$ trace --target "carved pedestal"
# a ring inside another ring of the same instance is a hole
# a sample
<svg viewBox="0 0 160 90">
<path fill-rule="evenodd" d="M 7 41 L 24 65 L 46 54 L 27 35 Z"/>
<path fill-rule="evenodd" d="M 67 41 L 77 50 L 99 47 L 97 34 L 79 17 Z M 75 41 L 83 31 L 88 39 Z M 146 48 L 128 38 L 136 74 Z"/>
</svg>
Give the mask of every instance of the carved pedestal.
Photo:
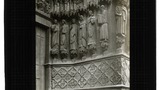
<svg viewBox="0 0 160 90">
<path fill-rule="evenodd" d="M 127 90 L 129 87 L 129 59 L 127 56 L 123 55 L 114 55 L 112 56 L 99 58 L 97 59 L 88 60 L 83 62 L 74 63 L 62 64 L 48 64 L 48 66 L 51 66 L 51 86 L 52 90 L 57 90 L 61 89 L 68 90 L 75 90 L 79 89 L 86 90 L 94 90 L 92 89 L 99 90 Z"/>
</svg>

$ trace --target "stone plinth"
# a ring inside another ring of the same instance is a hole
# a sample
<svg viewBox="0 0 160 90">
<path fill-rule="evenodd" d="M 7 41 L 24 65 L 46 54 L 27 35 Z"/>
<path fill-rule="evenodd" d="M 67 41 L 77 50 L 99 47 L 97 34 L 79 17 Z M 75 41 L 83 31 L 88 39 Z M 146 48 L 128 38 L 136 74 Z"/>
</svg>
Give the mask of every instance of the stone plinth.
<svg viewBox="0 0 160 90">
<path fill-rule="evenodd" d="M 82 62 L 75 63 L 61 64 L 46 64 L 46 66 L 51 66 L 51 79 L 52 79 L 50 83 L 51 85 L 51 89 L 53 90 L 57 90 L 61 89 L 70 90 L 93 90 L 93 89 L 98 90 L 127 90 L 129 87 L 129 59 L 127 56 L 123 55 L 115 55 L 113 56 L 105 57 L 97 59 L 94 59 Z"/>
</svg>

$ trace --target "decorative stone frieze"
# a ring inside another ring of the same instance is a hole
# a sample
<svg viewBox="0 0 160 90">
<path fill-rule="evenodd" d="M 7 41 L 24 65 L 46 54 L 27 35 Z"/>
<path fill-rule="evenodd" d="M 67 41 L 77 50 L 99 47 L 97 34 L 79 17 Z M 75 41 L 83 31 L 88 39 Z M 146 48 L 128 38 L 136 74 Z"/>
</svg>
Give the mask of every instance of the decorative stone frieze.
<svg viewBox="0 0 160 90">
<path fill-rule="evenodd" d="M 59 88 L 62 89 L 79 89 L 84 88 L 82 89 L 93 87 L 97 88 L 98 86 L 99 88 L 101 87 L 119 85 L 124 85 L 129 86 L 129 58 L 122 55 L 119 55 L 119 56 L 104 58 L 94 61 L 86 63 L 73 64 L 71 65 L 66 66 L 60 65 L 56 66 L 52 65 L 52 89 L 55 90 Z"/>
</svg>

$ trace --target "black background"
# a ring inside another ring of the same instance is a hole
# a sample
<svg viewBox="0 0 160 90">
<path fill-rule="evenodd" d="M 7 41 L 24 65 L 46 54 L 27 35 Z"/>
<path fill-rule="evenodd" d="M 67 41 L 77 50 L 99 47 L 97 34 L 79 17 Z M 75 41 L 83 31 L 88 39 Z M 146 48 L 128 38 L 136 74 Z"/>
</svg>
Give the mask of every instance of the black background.
<svg viewBox="0 0 160 90">
<path fill-rule="evenodd" d="M 5 78 L 6 90 L 35 90 L 35 35 L 35 0 L 4 0 L 5 2 L 4 22 L 5 28 L 4 32 L 5 36 Z M 131 48 L 130 46 L 131 55 L 130 64 L 131 76 L 130 80 L 131 84 L 131 90 L 155 90 L 156 88 L 156 29 L 155 4 L 155 0 L 130 0 L 130 6 L 131 4 L 130 11 L 130 18 L 131 24 L 130 22 Z"/>
</svg>

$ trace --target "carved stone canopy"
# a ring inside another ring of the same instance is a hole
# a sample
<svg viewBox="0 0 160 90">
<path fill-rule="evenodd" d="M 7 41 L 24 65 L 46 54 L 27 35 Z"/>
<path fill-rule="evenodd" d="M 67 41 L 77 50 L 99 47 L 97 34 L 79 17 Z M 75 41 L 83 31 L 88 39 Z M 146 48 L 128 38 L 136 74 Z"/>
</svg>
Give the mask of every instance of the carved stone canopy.
<svg viewBox="0 0 160 90">
<path fill-rule="evenodd" d="M 130 4 L 129 0 L 117 0 L 117 5 L 122 6 L 129 7 L 129 2 Z"/>
</svg>

